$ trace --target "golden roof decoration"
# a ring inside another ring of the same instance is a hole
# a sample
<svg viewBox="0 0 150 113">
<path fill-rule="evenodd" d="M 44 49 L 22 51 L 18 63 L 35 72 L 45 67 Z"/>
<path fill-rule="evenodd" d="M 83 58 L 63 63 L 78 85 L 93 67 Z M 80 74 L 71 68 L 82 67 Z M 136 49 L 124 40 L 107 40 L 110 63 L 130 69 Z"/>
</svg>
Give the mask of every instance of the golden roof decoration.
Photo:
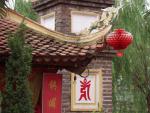
<svg viewBox="0 0 150 113">
<path fill-rule="evenodd" d="M 109 26 L 112 25 L 113 20 L 115 19 L 118 14 L 118 12 L 120 8 L 118 6 L 117 8 L 113 7 L 107 7 L 109 8 L 102 9 L 102 13 L 101 18 L 93 23 L 92 23 L 90 27 L 85 29 L 80 33 L 81 35 L 92 34 L 97 32 L 101 32 L 102 31 Z"/>
</svg>

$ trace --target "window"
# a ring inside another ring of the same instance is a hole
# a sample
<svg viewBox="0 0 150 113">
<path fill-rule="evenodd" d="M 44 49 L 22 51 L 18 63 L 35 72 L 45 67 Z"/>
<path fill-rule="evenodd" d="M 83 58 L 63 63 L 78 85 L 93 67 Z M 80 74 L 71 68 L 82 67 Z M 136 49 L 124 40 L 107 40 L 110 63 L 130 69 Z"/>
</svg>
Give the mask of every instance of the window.
<svg viewBox="0 0 150 113">
<path fill-rule="evenodd" d="M 99 15 L 95 13 L 87 12 L 80 12 L 76 11 L 78 12 L 72 12 L 71 15 L 71 32 L 74 33 L 79 33 L 85 29 L 85 28 L 89 28 L 92 23 L 98 20 Z"/>
<path fill-rule="evenodd" d="M 55 30 L 55 14 L 53 13 L 51 14 L 45 15 L 41 17 L 41 24 L 47 28 L 53 30 Z"/>
</svg>

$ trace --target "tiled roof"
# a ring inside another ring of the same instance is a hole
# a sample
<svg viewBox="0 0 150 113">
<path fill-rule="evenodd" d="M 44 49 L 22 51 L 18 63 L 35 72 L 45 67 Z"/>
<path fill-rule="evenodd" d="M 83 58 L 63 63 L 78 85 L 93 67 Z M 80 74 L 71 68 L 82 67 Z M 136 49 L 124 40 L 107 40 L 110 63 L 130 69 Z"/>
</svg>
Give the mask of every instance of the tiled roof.
<svg viewBox="0 0 150 113">
<path fill-rule="evenodd" d="M 55 39 L 54 37 L 46 35 L 29 28 L 26 32 L 25 35 L 25 40 L 27 44 L 31 45 L 31 46 L 33 50 L 32 52 L 33 56 L 33 63 L 38 64 L 46 64 L 65 67 L 67 68 L 73 72 L 80 72 L 80 73 L 85 69 L 81 69 L 83 68 L 87 65 L 96 51 L 99 50 L 100 52 L 104 46 L 104 44 L 91 45 L 87 46 L 80 47 L 76 44 L 64 42 L 60 42 Z M 19 25 L 19 24 L 16 23 L 7 19 L 0 19 L 0 61 L 3 60 L 2 57 L 3 56 L 7 57 L 10 53 L 10 49 L 8 46 L 8 40 L 7 40 L 10 34 L 11 33 L 15 33 Z M 71 67 L 76 67 L 77 70 L 75 70 Z M 77 68 L 78 66 L 78 70 Z"/>
<path fill-rule="evenodd" d="M 49 66 L 63 68 L 67 69 L 78 74 L 83 72 L 86 67 L 92 59 L 96 54 L 96 53 L 101 51 L 104 49 L 105 45 L 105 38 L 104 38 L 110 30 L 111 29 L 111 25 L 105 28 L 101 31 L 97 33 L 86 36 L 73 36 L 64 34 L 54 31 L 52 31 L 42 26 L 36 22 L 22 16 L 14 11 L 8 9 L 7 13 L 7 17 L 2 19 L 0 19 L 0 64 L 4 64 L 6 59 L 7 59 L 11 52 L 9 47 L 8 46 L 8 37 L 9 37 L 11 33 L 15 33 L 15 32 L 18 28 L 20 24 L 23 20 L 28 29 L 25 32 L 25 39 L 26 43 L 30 45 L 32 48 L 33 61 L 33 65 L 38 66 Z"/>
<path fill-rule="evenodd" d="M 95 44 L 90 46 L 86 46 L 80 47 L 76 44 L 69 43 L 65 42 L 60 42 L 54 39 L 54 37 L 52 37 L 42 34 L 39 32 L 33 30 L 29 28 L 26 32 L 25 37 L 25 39 L 28 45 L 29 43 L 33 49 L 33 53 L 32 51 L 33 56 L 47 56 L 45 57 L 66 56 L 70 57 L 73 56 L 85 56 L 88 54 L 92 54 L 94 53 L 96 49 L 104 47 L 103 46 L 103 44 L 99 44 L 95 45 Z M 0 55 L 9 54 L 10 50 L 8 47 L 8 45 L 7 40 L 10 33 L 14 33 L 18 27 L 19 25 L 16 23 L 7 19 L 0 19 Z"/>
<path fill-rule="evenodd" d="M 40 24 L 30 19 L 23 16 L 12 10 L 9 10 L 8 8 L 7 13 L 7 17 L 5 17 L 9 20 L 13 20 L 12 21 L 20 24 L 20 23 L 24 22 L 24 23 L 26 26 L 34 31 L 38 31 L 40 34 L 44 34 L 55 39 L 56 40 L 60 40 L 58 41 L 76 44 L 83 46 L 84 45 L 92 45 L 98 42 L 102 42 L 103 43 L 105 39 L 105 36 L 108 34 L 112 27 L 112 25 L 105 26 L 105 27 L 98 32 L 90 34 L 85 35 L 75 36 L 65 34 L 55 31 L 51 31 L 53 30 L 48 29 Z"/>
</svg>

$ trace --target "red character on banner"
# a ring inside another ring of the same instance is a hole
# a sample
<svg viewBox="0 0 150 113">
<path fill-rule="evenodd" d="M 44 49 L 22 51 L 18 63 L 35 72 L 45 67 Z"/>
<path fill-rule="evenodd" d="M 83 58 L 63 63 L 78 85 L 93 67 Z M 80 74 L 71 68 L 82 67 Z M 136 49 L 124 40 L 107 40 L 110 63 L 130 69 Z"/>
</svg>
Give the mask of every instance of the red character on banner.
<svg viewBox="0 0 150 113">
<path fill-rule="evenodd" d="M 83 81 L 80 81 L 81 85 L 80 84 L 81 88 L 80 91 L 81 95 L 80 96 L 79 101 L 83 99 L 82 98 L 85 100 L 88 100 L 86 99 L 91 100 L 90 96 L 90 92 L 91 80 L 87 81 L 87 80 L 85 77 Z"/>
</svg>

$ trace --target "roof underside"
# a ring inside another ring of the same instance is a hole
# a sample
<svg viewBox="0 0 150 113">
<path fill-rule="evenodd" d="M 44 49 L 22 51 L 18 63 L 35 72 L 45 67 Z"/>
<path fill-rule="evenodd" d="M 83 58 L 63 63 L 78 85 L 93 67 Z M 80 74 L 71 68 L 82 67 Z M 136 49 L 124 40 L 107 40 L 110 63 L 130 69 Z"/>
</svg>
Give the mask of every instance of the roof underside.
<svg viewBox="0 0 150 113">
<path fill-rule="evenodd" d="M 79 6 L 86 7 L 90 7 L 90 8 L 92 7 L 97 8 L 101 8 L 99 9 L 109 7 L 113 5 L 114 4 L 114 0 L 40 0 L 34 3 L 34 8 L 36 11 L 40 11 L 44 9 L 52 7 L 60 4 L 69 5 Z"/>
</svg>

